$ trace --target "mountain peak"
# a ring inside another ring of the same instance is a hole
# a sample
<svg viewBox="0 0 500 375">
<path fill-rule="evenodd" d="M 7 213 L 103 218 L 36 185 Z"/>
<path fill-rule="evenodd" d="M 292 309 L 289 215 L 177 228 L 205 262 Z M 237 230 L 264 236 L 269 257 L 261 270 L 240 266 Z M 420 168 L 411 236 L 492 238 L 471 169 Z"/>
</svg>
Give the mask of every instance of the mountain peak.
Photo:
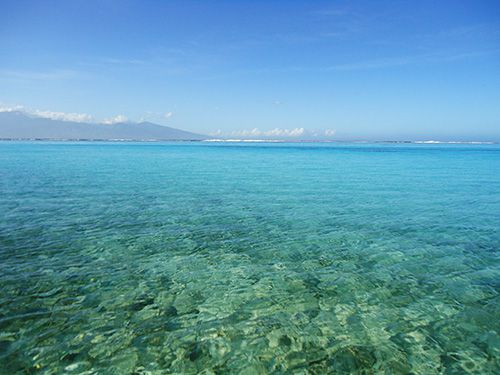
<svg viewBox="0 0 500 375">
<path fill-rule="evenodd" d="M 166 141 L 201 140 L 209 138 L 204 135 L 193 133 L 148 122 L 132 123 L 134 122 L 125 122 L 117 123 L 112 125 L 83 122 L 65 121 L 31 116 L 21 111 L 14 111 L 8 111 L 0 112 L 0 139 L 55 139 L 102 140 L 151 140 Z"/>
</svg>

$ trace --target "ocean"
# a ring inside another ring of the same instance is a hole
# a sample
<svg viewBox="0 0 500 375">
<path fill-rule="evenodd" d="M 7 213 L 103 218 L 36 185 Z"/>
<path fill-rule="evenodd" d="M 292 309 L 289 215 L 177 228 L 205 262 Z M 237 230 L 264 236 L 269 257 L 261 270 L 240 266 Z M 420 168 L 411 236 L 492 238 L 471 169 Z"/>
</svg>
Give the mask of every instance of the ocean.
<svg viewBox="0 0 500 375">
<path fill-rule="evenodd" d="M 169 374 L 263 374 L 272 373 L 323 374 L 498 374 L 500 370 L 500 145 L 300 143 L 250 143 L 0 142 L 0 374 Z"/>
</svg>

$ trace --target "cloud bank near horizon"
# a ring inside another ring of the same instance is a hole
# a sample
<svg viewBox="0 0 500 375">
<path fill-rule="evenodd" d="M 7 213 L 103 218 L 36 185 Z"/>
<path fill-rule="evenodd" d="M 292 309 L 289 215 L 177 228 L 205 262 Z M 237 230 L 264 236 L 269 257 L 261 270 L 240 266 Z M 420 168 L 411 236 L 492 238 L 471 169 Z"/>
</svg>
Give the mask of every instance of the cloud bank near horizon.
<svg viewBox="0 0 500 375">
<path fill-rule="evenodd" d="M 125 116 L 121 114 L 99 121 L 92 115 L 85 113 L 79 113 L 55 111 L 45 110 L 33 109 L 20 105 L 7 106 L 0 103 L 0 112 L 20 112 L 30 116 L 54 120 L 81 123 L 96 123 L 109 125 L 126 122 L 130 120 Z"/>
<path fill-rule="evenodd" d="M 317 138 L 321 139 L 334 137 L 337 131 L 332 129 L 312 130 L 308 130 L 302 127 L 297 127 L 288 129 L 284 128 L 276 128 L 268 130 L 262 130 L 255 128 L 248 130 L 223 131 L 209 132 L 208 135 L 217 138 L 235 138 L 250 139 L 254 138 L 267 139 L 294 138 L 299 138 L 303 139 L 310 138 Z M 20 105 L 14 105 L 10 106 L 0 103 L 0 112 L 20 112 L 30 116 L 54 120 L 81 123 L 95 123 L 107 125 L 112 125 L 120 123 L 133 122 L 126 115 L 121 114 L 98 121 L 94 116 L 86 113 L 78 113 L 33 109 Z M 167 121 L 173 116 L 173 112 L 164 112 L 163 116 Z M 142 117 L 140 122 L 145 121 Z"/>
<path fill-rule="evenodd" d="M 45 118 L 54 120 L 74 122 L 94 122 L 94 118 L 92 115 L 84 113 L 74 113 L 55 111 L 31 109 L 21 105 L 7 106 L 0 104 L 0 112 L 21 112 L 28 115 L 36 117 Z"/>
<path fill-rule="evenodd" d="M 129 122 L 129 119 L 125 116 L 120 114 L 114 117 L 103 120 L 101 123 L 107 125 L 111 125 L 119 123 Z"/>
<path fill-rule="evenodd" d="M 262 130 L 255 128 L 247 130 L 224 132 L 219 130 L 216 132 L 208 134 L 215 137 L 232 137 L 248 139 L 252 138 L 325 138 L 332 137 L 336 134 L 336 130 L 330 129 L 316 130 L 312 131 L 301 127 L 300 128 L 284 129 L 280 128 L 276 128 L 269 130 Z"/>
</svg>

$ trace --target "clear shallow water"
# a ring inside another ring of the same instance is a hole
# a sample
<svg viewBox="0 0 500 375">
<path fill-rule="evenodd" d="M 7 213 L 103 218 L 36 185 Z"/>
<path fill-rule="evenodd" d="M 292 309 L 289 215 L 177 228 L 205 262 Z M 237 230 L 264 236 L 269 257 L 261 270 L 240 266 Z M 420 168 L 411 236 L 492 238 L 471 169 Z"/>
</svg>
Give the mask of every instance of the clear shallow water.
<svg viewBox="0 0 500 375">
<path fill-rule="evenodd" d="M 290 144 L 261 145 L 203 144 L 22 143 L 2 142 L 0 150 L 0 374 L 27 373 L 137 373 L 237 373 L 248 374 L 281 373 L 492 374 L 500 371 L 500 259 L 500 146 L 486 146 Z"/>
</svg>

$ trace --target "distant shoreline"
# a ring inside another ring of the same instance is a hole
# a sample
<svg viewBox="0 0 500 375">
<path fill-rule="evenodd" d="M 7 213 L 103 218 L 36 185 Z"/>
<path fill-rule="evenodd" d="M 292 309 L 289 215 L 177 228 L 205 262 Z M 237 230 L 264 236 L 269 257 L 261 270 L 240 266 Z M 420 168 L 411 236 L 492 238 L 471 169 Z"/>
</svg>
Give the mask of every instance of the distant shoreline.
<svg viewBox="0 0 500 375">
<path fill-rule="evenodd" d="M 491 141 L 450 141 L 420 140 L 413 141 L 405 140 L 376 140 L 372 141 L 358 140 L 290 140 L 264 139 L 228 139 L 182 140 L 156 139 L 95 139 L 77 138 L 73 139 L 49 138 L 0 138 L 0 142 L 24 141 L 37 142 L 116 142 L 131 143 L 135 142 L 146 143 L 158 143 L 165 142 L 188 143 L 200 142 L 211 143 L 344 143 L 367 144 L 410 144 L 441 145 L 445 144 L 482 145 L 488 145 L 499 144 L 499 142 Z"/>
</svg>

